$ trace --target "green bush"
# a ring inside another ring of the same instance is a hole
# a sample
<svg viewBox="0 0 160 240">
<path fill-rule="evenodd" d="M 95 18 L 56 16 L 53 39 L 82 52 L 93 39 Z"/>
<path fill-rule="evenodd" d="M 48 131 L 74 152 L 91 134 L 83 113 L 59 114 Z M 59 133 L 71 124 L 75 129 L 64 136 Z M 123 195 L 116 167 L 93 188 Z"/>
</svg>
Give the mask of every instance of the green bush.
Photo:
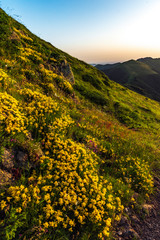
<svg viewBox="0 0 160 240">
<path fill-rule="evenodd" d="M 100 84 L 102 83 L 98 80 L 98 79 L 93 77 L 93 76 L 88 74 L 84 74 L 83 76 L 82 74 L 82 79 L 83 81 L 91 83 L 96 89 L 100 90 L 101 88 Z"/>
<path fill-rule="evenodd" d="M 80 94 L 84 96 L 92 102 L 102 106 L 104 105 L 108 105 L 108 101 L 104 95 L 102 94 L 104 93 L 98 92 L 99 91 L 89 89 L 89 86 L 88 88 L 82 85 L 76 83 L 74 87 L 74 88 L 80 92 Z"/>
<path fill-rule="evenodd" d="M 140 120 L 138 113 L 139 112 L 133 111 L 123 104 L 121 104 L 118 102 L 117 101 L 114 105 L 115 110 L 115 114 L 118 119 L 121 123 L 125 124 L 130 127 L 138 127 L 141 125 L 137 122 Z"/>
</svg>

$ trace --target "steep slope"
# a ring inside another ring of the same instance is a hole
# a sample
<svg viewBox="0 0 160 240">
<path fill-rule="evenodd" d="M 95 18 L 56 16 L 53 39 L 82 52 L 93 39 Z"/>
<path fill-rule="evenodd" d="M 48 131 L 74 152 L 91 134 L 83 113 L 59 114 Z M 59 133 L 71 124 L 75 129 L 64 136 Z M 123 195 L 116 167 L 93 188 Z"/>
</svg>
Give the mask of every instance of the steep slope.
<svg viewBox="0 0 160 240">
<path fill-rule="evenodd" d="M 110 80 L 106 75 L 95 68 L 65 53 L 34 35 L 22 25 L 7 15 L 4 11 L 0 8 L 0 197 L 0 238 L 5 240 L 14 239 L 57 239 L 77 240 L 88 239 L 93 240 L 111 238 L 114 224 L 120 220 L 125 207 L 136 207 L 150 195 L 153 191 L 153 178 L 151 170 L 159 170 L 160 147 L 158 130 L 160 126 L 160 104 L 133 92 Z"/>
<path fill-rule="evenodd" d="M 145 58 L 144 59 L 132 60 L 122 63 L 113 64 L 99 65 L 95 66 L 102 71 L 107 75 L 113 80 L 127 87 L 132 90 L 144 95 L 150 98 L 160 101 L 160 61 L 159 59 Z"/>
</svg>

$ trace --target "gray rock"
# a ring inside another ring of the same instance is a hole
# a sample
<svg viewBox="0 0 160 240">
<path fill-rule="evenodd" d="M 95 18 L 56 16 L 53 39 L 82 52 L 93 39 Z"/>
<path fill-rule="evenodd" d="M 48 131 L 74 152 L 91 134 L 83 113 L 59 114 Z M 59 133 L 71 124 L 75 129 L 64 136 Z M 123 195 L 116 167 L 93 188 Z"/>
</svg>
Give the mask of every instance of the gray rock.
<svg viewBox="0 0 160 240">
<path fill-rule="evenodd" d="M 18 151 L 16 158 L 19 165 L 19 167 L 23 168 L 24 169 L 30 169 L 31 168 L 31 164 L 29 163 L 28 154 L 22 151 Z"/>
<path fill-rule="evenodd" d="M 59 70 L 60 70 L 60 71 L 67 80 L 72 84 L 74 84 L 75 81 L 73 73 L 71 68 L 69 64 L 65 58 L 61 63 Z"/>
<path fill-rule="evenodd" d="M 12 151 L 8 149 L 4 149 L 4 152 L 2 156 L 2 166 L 8 170 L 11 170 L 14 166 L 14 156 Z"/>
</svg>

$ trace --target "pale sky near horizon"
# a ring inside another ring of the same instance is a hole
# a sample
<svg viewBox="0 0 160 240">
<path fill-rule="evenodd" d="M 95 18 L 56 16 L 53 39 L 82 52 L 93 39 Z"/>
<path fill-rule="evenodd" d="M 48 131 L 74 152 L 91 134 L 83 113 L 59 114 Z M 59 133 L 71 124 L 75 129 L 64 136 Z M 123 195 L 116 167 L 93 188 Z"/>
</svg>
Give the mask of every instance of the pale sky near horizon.
<svg viewBox="0 0 160 240">
<path fill-rule="evenodd" d="M 160 18 L 160 0 L 13 0 L 0 0 L 1 7 L 10 15 L 15 18 L 27 27 L 32 32 L 56 47 L 76 57 L 89 63 L 108 63 L 125 61 L 131 59 L 135 59 L 143 57 L 160 57 L 160 32 L 159 28 Z"/>
</svg>

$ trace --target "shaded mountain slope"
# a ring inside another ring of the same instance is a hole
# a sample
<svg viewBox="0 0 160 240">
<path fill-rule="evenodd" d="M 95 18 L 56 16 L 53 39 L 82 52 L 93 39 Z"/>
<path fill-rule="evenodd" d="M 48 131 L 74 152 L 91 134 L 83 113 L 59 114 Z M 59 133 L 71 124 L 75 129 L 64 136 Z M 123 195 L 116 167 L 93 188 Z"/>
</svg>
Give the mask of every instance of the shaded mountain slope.
<svg viewBox="0 0 160 240">
<path fill-rule="evenodd" d="M 126 207 L 141 208 L 141 204 L 153 193 L 153 173 L 159 176 L 160 145 L 159 141 L 160 115 L 160 107 L 159 103 L 136 93 L 110 80 L 106 75 L 95 68 L 65 53 L 39 38 L 0 9 L 0 239 L 7 240 L 55 239 L 78 240 L 85 240 L 112 239 L 114 223 L 119 222 Z"/>
<path fill-rule="evenodd" d="M 132 90 L 144 95 L 150 98 L 160 101 L 160 59 L 144 58 L 142 59 L 138 59 L 137 61 L 133 60 L 128 61 L 123 63 L 111 64 L 101 65 L 97 65 L 96 67 L 107 75 L 113 80 L 127 87 Z"/>
<path fill-rule="evenodd" d="M 158 73 L 160 73 L 160 58 L 155 58 L 148 57 L 144 58 L 141 58 L 136 61 L 142 62 L 146 64 L 154 71 Z"/>
</svg>

